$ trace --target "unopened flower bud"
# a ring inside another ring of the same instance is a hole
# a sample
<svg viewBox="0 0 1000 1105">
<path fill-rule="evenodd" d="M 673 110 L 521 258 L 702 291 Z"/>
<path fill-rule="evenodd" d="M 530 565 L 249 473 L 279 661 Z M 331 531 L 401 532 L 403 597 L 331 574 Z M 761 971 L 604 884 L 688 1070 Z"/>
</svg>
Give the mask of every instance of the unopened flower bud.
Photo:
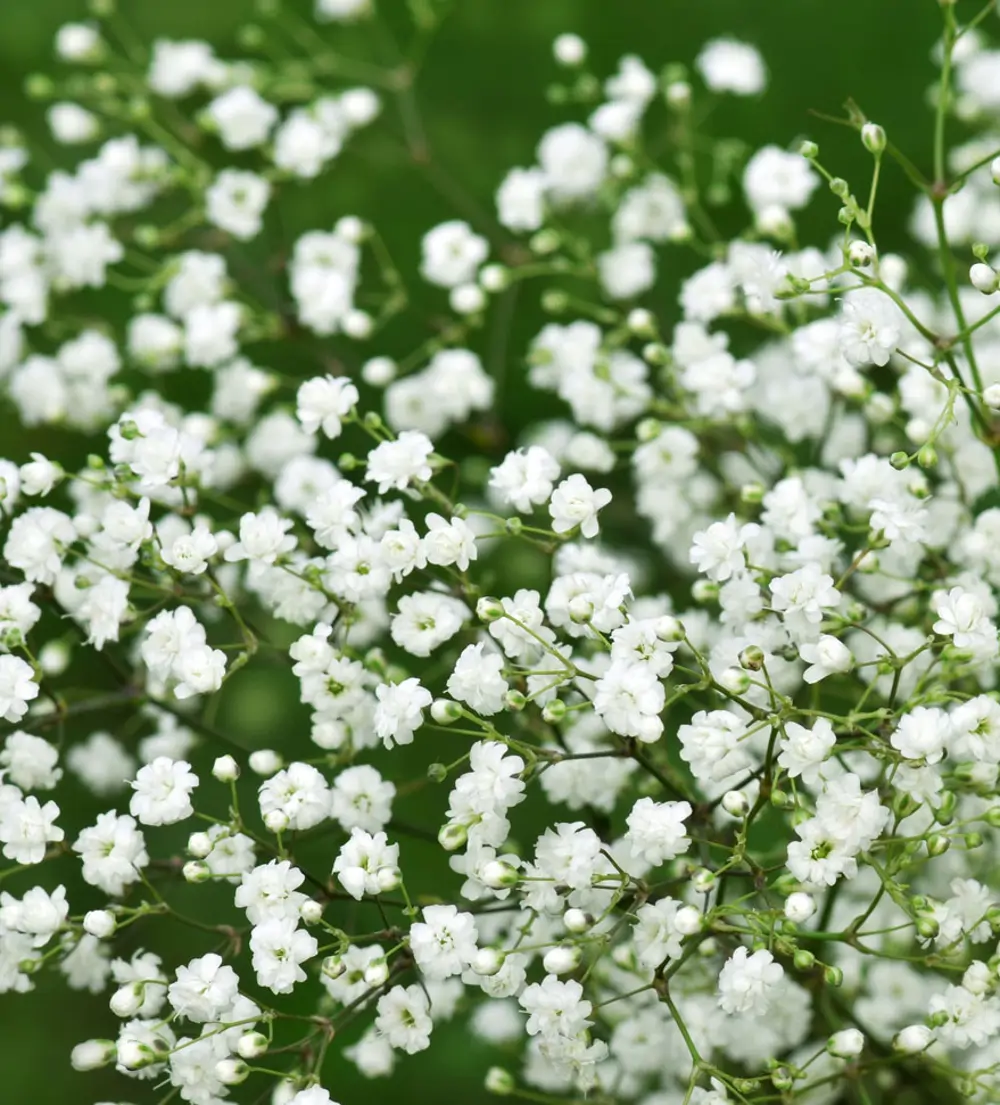
<svg viewBox="0 0 1000 1105">
<path fill-rule="evenodd" d="M 459 315 L 474 315 L 483 309 L 487 301 L 486 294 L 479 285 L 469 283 L 457 286 L 449 293 L 449 302 L 452 309 Z"/>
<path fill-rule="evenodd" d="M 239 777 L 240 771 L 239 766 L 233 756 L 227 754 L 219 757 L 215 760 L 212 769 L 212 774 L 219 782 L 226 783 L 234 782 Z"/>
<path fill-rule="evenodd" d="M 793 958 L 793 963 L 797 971 L 804 971 L 811 970 L 815 964 L 815 955 L 806 949 L 800 949 L 795 950 Z"/>
<path fill-rule="evenodd" d="M 766 492 L 764 485 L 758 482 L 749 482 L 741 486 L 740 491 L 740 497 L 742 503 L 749 505 L 760 505 Z"/>
<path fill-rule="evenodd" d="M 520 878 L 517 869 L 507 862 L 502 860 L 490 860 L 482 869 L 480 876 L 481 881 L 488 887 L 496 890 L 510 888 L 517 884 Z"/>
<path fill-rule="evenodd" d="M 594 919 L 591 915 L 576 907 L 571 907 L 563 914 L 562 921 L 564 928 L 569 932 L 575 935 L 580 935 L 587 932 L 593 925 Z"/>
<path fill-rule="evenodd" d="M 479 281 L 484 290 L 491 293 L 497 293 L 503 291 L 508 285 L 510 281 L 510 272 L 505 266 L 498 264 L 491 264 L 483 267 L 479 273 Z"/>
<path fill-rule="evenodd" d="M 438 841 L 442 848 L 450 852 L 456 851 L 464 846 L 468 839 L 468 832 L 466 826 L 456 822 L 449 822 L 441 828 L 438 834 Z"/>
<path fill-rule="evenodd" d="M 651 365 L 656 366 L 662 366 L 666 365 L 670 362 L 671 356 L 668 347 L 660 342 L 650 342 L 642 347 L 642 356 L 645 361 Z"/>
<path fill-rule="evenodd" d="M 260 749 L 251 753 L 248 760 L 249 766 L 254 773 L 262 777 L 269 777 L 281 770 L 283 763 L 281 756 L 275 751 L 271 749 Z"/>
<path fill-rule="evenodd" d="M 996 157 L 991 163 L 991 175 L 994 183 L 1000 185 L 1000 157 Z"/>
<path fill-rule="evenodd" d="M 990 408 L 994 410 L 1000 410 L 1000 384 L 991 384 L 984 389 L 983 394 L 983 399 Z"/>
<path fill-rule="evenodd" d="M 942 834 L 933 834 L 927 838 L 926 845 L 929 856 L 939 856 L 948 851 L 951 845 L 950 839 Z"/>
<path fill-rule="evenodd" d="M 380 893 L 391 893 L 400 887 L 402 879 L 400 869 L 395 865 L 382 867 L 377 871 L 376 879 Z"/>
<path fill-rule="evenodd" d="M 460 719 L 462 715 L 462 710 L 460 705 L 452 700 L 443 698 L 438 698 L 432 703 L 430 712 L 433 719 L 438 725 L 448 725 Z"/>
<path fill-rule="evenodd" d="M 504 617 L 504 609 L 502 603 L 496 598 L 484 596 L 478 600 L 476 607 L 476 613 L 478 618 L 482 621 L 488 624 Z"/>
<path fill-rule="evenodd" d="M 542 709 L 542 714 L 543 720 L 550 724 L 557 723 L 563 720 L 566 716 L 567 708 L 565 702 L 560 699 L 556 698 L 545 704 Z"/>
<path fill-rule="evenodd" d="M 335 980 L 343 975 L 347 968 L 344 959 L 340 956 L 330 956 L 323 960 L 321 970 L 324 975 L 332 980 Z"/>
<path fill-rule="evenodd" d="M 85 931 L 99 939 L 104 939 L 112 935 L 116 928 L 116 917 L 110 910 L 93 910 L 86 913 L 82 923 Z"/>
<path fill-rule="evenodd" d="M 72 1068 L 79 1072 L 94 1070 L 108 1065 L 116 1059 L 116 1046 L 114 1042 L 106 1039 L 90 1039 L 75 1046 L 72 1050 L 70 1058 Z"/>
<path fill-rule="evenodd" d="M 692 884 L 696 892 L 700 894 L 709 893 L 715 886 L 717 880 L 715 873 L 706 868 L 702 868 L 695 871 L 692 875 Z"/>
<path fill-rule="evenodd" d="M 862 142 L 866 149 L 873 154 L 878 155 L 884 152 L 887 144 L 886 134 L 883 128 L 875 123 L 868 122 L 861 128 L 861 136 Z"/>
<path fill-rule="evenodd" d="M 678 642 L 684 639 L 685 632 L 682 623 L 675 617 L 671 615 L 664 615 L 656 619 L 655 628 L 657 639 L 665 643 L 671 643 Z"/>
<path fill-rule="evenodd" d="M 718 681 L 721 686 L 731 693 L 741 695 L 749 689 L 751 681 L 747 672 L 735 667 L 731 667 L 724 670 L 720 675 Z"/>
<path fill-rule="evenodd" d="M 576 67 L 583 63 L 587 55 L 587 44 L 580 36 L 572 33 L 564 33 L 557 36 L 553 42 L 553 55 L 557 63 L 566 67 Z"/>
<path fill-rule="evenodd" d="M 312 925 L 317 923 L 322 919 L 323 911 L 323 907 L 320 902 L 311 899 L 307 899 L 300 908 L 300 915 L 303 922 L 308 925 Z"/>
<path fill-rule="evenodd" d="M 495 1066 L 488 1069 L 484 1082 L 485 1089 L 493 1095 L 506 1096 L 514 1092 L 516 1084 L 512 1075 L 503 1068 Z"/>
<path fill-rule="evenodd" d="M 289 827 L 289 818 L 285 811 L 280 809 L 272 809 L 265 814 L 263 820 L 268 831 L 276 834 L 283 833 Z"/>
<path fill-rule="evenodd" d="M 784 913 L 787 919 L 797 924 L 805 923 L 815 912 L 816 908 L 815 900 L 809 893 L 798 891 L 789 895 L 785 902 Z"/>
<path fill-rule="evenodd" d="M 653 418 L 644 418 L 637 425 L 635 431 L 637 441 L 641 443 L 648 443 L 655 440 L 659 436 L 663 429 L 663 424 L 660 420 Z"/>
<path fill-rule="evenodd" d="M 356 308 L 348 311 L 344 316 L 341 322 L 342 333 L 355 340 L 366 340 L 374 330 L 374 318 L 367 312 Z"/>
<path fill-rule="evenodd" d="M 191 860 L 184 865 L 182 872 L 184 879 L 189 882 L 194 884 L 206 882 L 211 878 L 211 871 L 207 865 L 201 860 Z"/>
<path fill-rule="evenodd" d="M 387 961 L 383 958 L 375 960 L 366 967 L 363 974 L 363 979 L 366 985 L 371 988 L 382 986 L 389 979 L 389 967 Z"/>
<path fill-rule="evenodd" d="M 762 649 L 756 645 L 750 645 L 743 649 L 739 654 L 739 663 L 742 668 L 752 671 L 759 671 L 763 668 L 765 655 Z"/>
<path fill-rule="evenodd" d="M 827 966 L 824 970 L 824 980 L 826 984 L 832 987 L 838 987 L 842 986 L 844 977 L 843 972 L 839 967 L 831 966 Z"/>
<path fill-rule="evenodd" d="M 665 98 L 668 105 L 675 110 L 685 109 L 690 105 L 692 94 L 692 87 L 687 81 L 674 80 L 665 89 Z"/>
<path fill-rule="evenodd" d="M 250 1067 L 240 1058 L 227 1058 L 217 1061 L 214 1071 L 217 1079 L 225 1086 L 237 1085 L 246 1080 L 250 1072 Z"/>
<path fill-rule="evenodd" d="M 830 1036 L 827 1042 L 827 1050 L 830 1054 L 843 1059 L 853 1059 L 858 1057 L 864 1049 L 865 1041 L 864 1035 L 857 1028 L 848 1028 L 839 1031 Z"/>
<path fill-rule="evenodd" d="M 251 1060 L 259 1057 L 267 1052 L 269 1045 L 267 1037 L 258 1031 L 250 1031 L 242 1034 L 237 1042 L 236 1049 L 239 1056 L 246 1060 Z"/>
<path fill-rule="evenodd" d="M 578 948 L 570 946 L 558 946 L 548 950 L 543 958 L 543 968 L 548 974 L 561 975 L 569 974 L 578 967 L 581 959 L 581 954 Z"/>
<path fill-rule="evenodd" d="M 893 1047 L 900 1052 L 907 1054 L 914 1054 L 924 1051 L 931 1043 L 934 1035 L 932 1029 L 922 1024 L 914 1024 L 903 1027 L 893 1040 Z"/>
<path fill-rule="evenodd" d="M 213 843 L 208 833 L 199 831 L 190 835 L 187 844 L 187 850 L 190 855 L 198 859 L 203 859 L 209 855 L 213 848 Z"/>
<path fill-rule="evenodd" d="M 848 260 L 852 266 L 861 268 L 869 266 L 872 262 L 875 256 L 875 251 L 868 242 L 859 239 L 851 242 L 847 251 Z"/>
<path fill-rule="evenodd" d="M 576 624 L 585 624 L 589 623 L 593 616 L 595 611 L 594 604 L 584 595 L 578 595 L 573 597 L 568 604 L 568 610 L 571 620 Z"/>
<path fill-rule="evenodd" d="M 674 927 L 681 936 L 691 936 L 701 931 L 705 920 L 700 910 L 693 906 L 683 906 L 677 912 L 674 918 Z"/>
<path fill-rule="evenodd" d="M 511 688 L 503 695 L 505 707 L 515 712 L 521 712 L 527 705 L 528 700 L 524 694 L 515 688 Z"/>
<path fill-rule="evenodd" d="M 630 332 L 638 336 L 652 336 L 655 332 L 655 318 L 649 310 L 642 308 L 635 308 L 628 313 L 626 324 Z"/>
<path fill-rule="evenodd" d="M 740 818 L 744 817 L 749 810 L 750 806 L 749 800 L 747 796 L 743 791 L 737 790 L 730 790 L 725 793 L 721 800 L 722 807 L 731 817 Z"/>
<path fill-rule="evenodd" d="M 490 977 L 495 975 L 502 969 L 505 958 L 503 953 L 493 948 L 481 948 L 476 953 L 471 962 L 471 967 L 474 972 L 485 977 Z"/>
<path fill-rule="evenodd" d="M 138 983 L 132 983 L 121 987 L 113 993 L 109 1001 L 109 1007 L 114 1014 L 123 1019 L 129 1019 L 134 1017 L 143 1004 L 145 996 L 143 986 Z"/>
<path fill-rule="evenodd" d="M 799 147 L 799 154 L 804 158 L 808 160 L 813 160 L 819 156 L 819 149 L 818 144 L 810 140 L 804 140 Z"/>
<path fill-rule="evenodd" d="M 982 262 L 977 262 L 970 267 L 969 274 L 970 283 L 984 295 L 992 295 L 1000 286 L 1000 278 L 990 265 Z"/>
</svg>

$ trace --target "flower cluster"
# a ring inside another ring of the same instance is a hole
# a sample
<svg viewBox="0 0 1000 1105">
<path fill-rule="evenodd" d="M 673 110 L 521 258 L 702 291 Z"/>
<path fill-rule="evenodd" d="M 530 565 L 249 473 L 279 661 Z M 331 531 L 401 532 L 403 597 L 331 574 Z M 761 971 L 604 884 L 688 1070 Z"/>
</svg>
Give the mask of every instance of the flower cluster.
<svg viewBox="0 0 1000 1105">
<path fill-rule="evenodd" d="M 495 188 L 495 225 L 453 218 L 426 229 L 415 273 L 401 273 L 376 225 L 344 212 L 272 249 L 282 206 L 399 108 L 413 159 L 426 158 L 413 80 L 442 14 L 433 0 L 413 5 L 413 48 L 402 70 L 346 58 L 343 23 L 379 18 L 370 0 L 318 0 L 312 24 L 270 2 L 243 36 L 250 58 L 222 59 L 207 42 L 156 40 L 147 55 L 115 50 L 114 23 L 67 23 L 56 35 L 60 74 L 32 81 L 57 146 L 85 149 L 75 167 L 46 172 L 10 133 L 0 148 L 0 385 L 38 451 L 56 426 L 85 443 L 83 465 L 39 452 L 0 460 L 0 995 L 31 990 L 42 971 L 107 1000 L 106 1023 L 68 1057 L 78 1071 L 115 1066 L 125 1088 L 197 1104 L 329 1105 L 334 1052 L 376 1079 L 460 1026 L 497 1054 L 484 1083 L 495 1095 L 667 1105 L 896 1100 L 995 1102 L 1000 1094 L 1000 881 L 991 855 L 999 844 L 1000 278 L 994 268 L 1000 55 L 944 1 L 933 171 L 927 175 L 854 107 L 846 119 L 870 160 L 861 200 L 811 143 L 754 150 L 703 135 L 703 109 L 720 97 L 762 95 L 768 71 L 755 47 L 723 37 L 659 73 L 631 54 L 601 81 L 577 35 L 557 38 L 555 100 L 572 109 Z M 518 389 L 562 413 L 506 436 L 486 348 L 491 330 L 537 285 L 546 323 L 511 359 Z M 876 239 L 880 174 L 899 162 L 918 190 L 910 255 L 882 253 Z M 252 747 L 233 707 L 263 674 L 286 693 L 288 716 L 267 747 Z M 397 351 L 391 326 L 417 280 L 447 319 L 416 351 Z M 802 245 L 797 213 L 830 201 L 831 240 Z M 722 236 L 737 187 L 747 230 Z M 978 135 L 949 148 L 953 114 Z"/>
</svg>

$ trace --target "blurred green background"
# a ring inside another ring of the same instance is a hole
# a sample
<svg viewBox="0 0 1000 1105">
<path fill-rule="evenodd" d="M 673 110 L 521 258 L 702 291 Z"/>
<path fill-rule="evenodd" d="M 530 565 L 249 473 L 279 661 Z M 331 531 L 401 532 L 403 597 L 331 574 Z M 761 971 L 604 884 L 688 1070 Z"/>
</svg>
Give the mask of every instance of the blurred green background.
<svg viewBox="0 0 1000 1105">
<path fill-rule="evenodd" d="M 459 0 L 431 48 L 416 91 L 438 170 L 430 174 L 405 162 L 381 157 L 377 140 L 345 155 L 321 181 L 285 203 L 288 235 L 354 212 L 375 222 L 404 273 L 414 269 L 422 233 L 436 222 L 456 214 L 449 179 L 460 180 L 469 212 L 491 208 L 493 191 L 509 166 L 530 164 L 539 133 L 571 112 L 548 105 L 543 92 L 556 75 L 549 48 L 556 33 L 572 29 L 589 41 L 594 72 L 606 76 L 623 53 L 636 52 L 656 71 L 669 62 L 690 63 L 705 39 L 725 33 L 759 45 L 771 70 L 770 86 L 763 100 L 726 102 L 712 115 L 712 133 L 739 136 L 754 146 L 773 141 L 784 146 L 807 135 L 820 143 L 823 161 L 861 190 L 867 183 L 867 158 L 853 134 L 810 116 L 810 109 L 835 114 L 849 95 L 922 167 L 928 165 L 931 129 L 925 94 L 933 76 L 930 54 L 940 23 L 935 0 Z M 104 1075 L 76 1075 L 68 1067 L 68 1050 L 82 1038 L 114 1029 L 105 1003 L 42 980 L 34 994 L 0 996 L 0 1102 L 7 1105 L 159 1099 L 151 1087 Z M 461 1103 L 479 1101 L 488 1050 L 458 1030 L 442 1031 L 429 1052 L 400 1064 L 394 1079 L 363 1083 L 335 1053 L 327 1064 L 327 1086 L 341 1103 L 397 1101 L 406 1094 Z M 52 38 L 61 22 L 87 17 L 84 0 L 0 0 L 0 116 L 35 137 L 43 134 L 41 106 L 26 102 L 21 87 L 28 72 L 52 70 Z M 262 673 L 233 685 L 217 721 L 247 745 L 301 746 L 307 722 L 287 673 Z M 237 56 L 237 28 L 253 16 L 253 0 L 120 0 L 121 17 L 140 36 L 205 37 L 223 58 Z M 541 317 L 526 308 L 509 320 L 505 370 L 504 414 L 516 427 L 531 419 L 519 389 L 516 363 Z M 883 249 L 901 241 L 912 193 L 891 165 L 885 175 L 878 214 Z M 24 434 L 0 411 L 0 453 L 21 461 L 32 446 L 79 459 L 84 443 L 52 435 Z M 427 336 L 427 319 L 440 298 L 400 322 L 376 352 L 405 353 Z M 804 222 L 803 240 L 827 241 L 835 227 L 833 197 L 821 196 Z M 363 28 L 347 32 L 329 26 L 321 32 L 330 43 L 345 34 L 362 55 L 378 61 L 381 46 Z M 441 809 L 442 794 L 401 811 L 433 828 L 427 811 Z M 389 21 L 405 21 L 405 0 L 379 0 Z M 97 803 L 83 802 L 70 818 L 77 827 L 93 819 Z M 959 17 L 975 14 L 976 0 L 959 0 Z M 415 775 L 430 757 L 426 745 L 412 761 Z M 434 862 L 407 844 L 418 866 Z M 406 779 L 406 762 L 395 761 L 393 775 Z M 91 904 L 71 894 L 74 914 Z M 19 896 L 29 884 L 23 880 L 8 885 Z M 486 357 L 490 336 L 486 332 L 477 348 Z M 210 950 L 187 942 L 188 956 Z M 668 321 L 672 302 L 655 305 Z M 350 364 L 356 351 L 333 349 Z M 320 852 L 318 870 L 333 857 Z"/>
</svg>

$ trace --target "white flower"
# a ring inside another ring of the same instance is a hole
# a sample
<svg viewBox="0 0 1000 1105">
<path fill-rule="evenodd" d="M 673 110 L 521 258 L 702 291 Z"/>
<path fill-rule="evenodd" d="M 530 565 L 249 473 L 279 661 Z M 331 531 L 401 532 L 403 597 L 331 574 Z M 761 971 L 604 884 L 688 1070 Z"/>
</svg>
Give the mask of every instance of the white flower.
<svg viewBox="0 0 1000 1105">
<path fill-rule="evenodd" d="M 604 181 L 608 162 L 608 151 L 603 141 L 578 123 L 566 123 L 547 131 L 540 141 L 537 152 L 539 165 L 545 177 L 547 189 L 555 200 L 571 202 L 591 197 Z"/>
<path fill-rule="evenodd" d="M 198 575 L 206 571 L 209 561 L 216 556 L 219 550 L 218 541 L 205 524 L 199 523 L 188 533 L 177 535 L 170 544 L 161 546 L 161 554 L 163 561 L 178 572 L 184 574 Z"/>
<path fill-rule="evenodd" d="M 240 520 L 240 539 L 225 551 L 225 559 L 230 562 L 248 560 L 263 564 L 272 564 L 282 555 L 291 551 L 296 545 L 296 538 L 287 532 L 294 526 L 291 519 L 281 517 L 273 507 L 264 507 L 259 513 L 245 513 Z"/>
<path fill-rule="evenodd" d="M 440 566 L 454 565 L 461 571 L 467 571 L 471 561 L 478 557 L 475 541 L 475 533 L 465 520 L 457 516 L 449 520 L 438 514 L 431 512 L 425 518 L 428 529 L 422 543 L 423 552 L 428 563 Z"/>
<path fill-rule="evenodd" d="M 600 282 L 609 299 L 624 300 L 635 298 L 652 287 L 656 278 L 655 254 L 648 243 L 641 241 L 621 243 L 613 249 L 599 254 L 597 260 Z"/>
<path fill-rule="evenodd" d="M 773 207 L 790 211 L 804 207 L 820 182 L 820 178 L 801 154 L 787 152 L 775 146 L 767 146 L 757 151 L 746 165 L 743 177 L 743 186 L 749 206 L 759 213 Z"/>
<path fill-rule="evenodd" d="M 378 702 L 374 717 L 375 732 L 383 741 L 385 748 L 412 743 L 415 730 L 423 724 L 423 710 L 431 705 L 432 697 L 416 678 L 410 678 L 396 684 L 380 684 L 375 691 Z"/>
<path fill-rule="evenodd" d="M 665 959 L 677 959 L 683 954 L 682 937 L 676 926 L 676 916 L 682 904 L 665 896 L 655 902 L 642 905 L 635 913 L 636 923 L 632 930 L 632 938 L 639 956 L 639 961 L 648 968 L 658 967 Z"/>
<path fill-rule="evenodd" d="M 250 925 L 259 926 L 270 920 L 287 920 L 297 924 L 302 904 L 308 899 L 297 889 L 305 880 L 304 874 L 285 859 L 258 866 L 242 875 L 234 899 L 237 907 L 245 909 Z"/>
<path fill-rule="evenodd" d="M 838 639 L 823 633 L 816 642 L 804 642 L 798 646 L 800 658 L 810 665 L 803 674 L 804 681 L 809 684 L 817 683 L 832 674 L 840 674 L 848 672 L 853 665 L 853 657 L 849 649 Z"/>
<path fill-rule="evenodd" d="M 19 901 L 6 892 L 0 893 L 0 927 L 10 931 L 31 935 L 36 946 L 43 946 L 67 919 L 69 909 L 65 887 L 60 885 L 51 894 L 39 886 L 31 887 Z"/>
<path fill-rule="evenodd" d="M 167 1000 L 178 1015 L 198 1023 L 204 1023 L 219 1020 L 231 1007 L 238 994 L 240 980 L 232 967 L 223 964 L 222 957 L 216 954 L 208 954 L 177 968 L 175 981 L 167 988 Z"/>
<path fill-rule="evenodd" d="M 41 805 L 32 795 L 22 799 L 0 805 L 0 840 L 3 844 L 2 854 L 15 863 L 28 865 L 40 863 L 45 857 L 47 843 L 60 843 L 64 838 L 64 832 L 54 824 L 60 813 L 59 805 L 51 801 Z"/>
<path fill-rule="evenodd" d="M 342 422 L 358 402 L 359 394 L 353 383 L 348 378 L 328 376 L 309 379 L 299 387 L 297 395 L 297 416 L 307 433 L 314 434 L 321 428 L 327 438 L 334 439 L 341 434 Z"/>
<path fill-rule="evenodd" d="M 130 813 L 142 823 L 148 825 L 172 824 L 190 817 L 194 812 L 190 797 L 199 781 L 188 763 L 161 756 L 140 769 L 131 785 L 134 792 L 130 801 Z"/>
<path fill-rule="evenodd" d="M 478 933 L 473 915 L 459 910 L 453 905 L 434 905 L 422 909 L 422 922 L 416 922 L 410 927 L 409 940 L 410 948 L 417 966 L 423 975 L 430 980 L 438 980 L 459 974 L 471 964 L 477 950 Z"/>
<path fill-rule="evenodd" d="M 940 762 L 951 739 L 951 720 L 945 711 L 936 707 L 915 707 L 900 718 L 898 725 L 889 741 L 905 758 L 933 764 Z"/>
<path fill-rule="evenodd" d="M 346 832 L 356 827 L 375 834 L 390 820 L 393 800 L 396 793 L 395 784 L 383 779 L 377 770 L 369 765 L 356 765 L 340 772 L 334 780 L 331 790 L 331 814 Z"/>
<path fill-rule="evenodd" d="M 526 449 L 519 449 L 508 453 L 501 464 L 491 470 L 489 486 L 494 489 L 504 502 L 509 504 L 522 513 L 530 513 L 534 506 L 546 503 L 553 491 L 554 482 L 560 476 L 560 465 L 548 450 L 540 446 L 531 446 Z"/>
<path fill-rule="evenodd" d="M 952 637 L 955 647 L 993 656 L 997 650 L 997 633 L 995 625 L 988 619 L 980 598 L 976 594 L 961 587 L 955 587 L 948 591 L 935 591 L 931 598 L 931 604 L 937 616 L 933 628 L 936 633 Z"/>
<path fill-rule="evenodd" d="M 862 288 L 849 293 L 843 298 L 840 335 L 840 348 L 847 361 L 856 368 L 869 365 L 884 366 L 900 343 L 902 315 L 898 307 L 885 293 L 873 288 Z"/>
<path fill-rule="evenodd" d="M 425 235 L 422 242 L 422 254 L 421 273 L 428 282 L 442 287 L 453 288 L 473 281 L 477 270 L 488 256 L 489 246 L 486 240 L 473 232 L 467 223 L 455 219 L 436 226 Z"/>
<path fill-rule="evenodd" d="M 633 806 L 627 818 L 628 829 L 626 836 L 635 857 L 652 866 L 657 866 L 687 851 L 691 844 L 684 821 L 692 815 L 692 806 L 686 801 L 663 802 L 658 803 L 649 798 L 641 798 Z"/>
<path fill-rule="evenodd" d="M 594 709 L 611 731 L 623 736 L 633 736 L 646 743 L 656 741 L 662 735 L 663 723 L 659 715 L 664 708 L 665 694 L 663 686 L 653 668 L 648 665 L 621 660 L 613 663 L 595 685 Z"/>
<path fill-rule="evenodd" d="M 557 534 L 567 533 L 578 527 L 585 538 L 595 538 L 599 530 L 597 515 L 600 510 L 611 502 L 612 494 L 607 488 L 593 489 L 582 475 L 575 473 L 560 483 L 553 491 L 549 506 L 553 529 Z"/>
<path fill-rule="evenodd" d="M 55 787 L 62 776 L 62 770 L 58 767 L 59 753 L 57 748 L 44 739 L 21 731 L 15 731 L 5 738 L 0 754 L 0 767 L 5 782 L 12 783 L 25 791 L 38 789 L 49 790 Z"/>
<path fill-rule="evenodd" d="M 774 994 L 774 990 L 784 977 L 783 967 L 775 962 L 770 952 L 762 949 L 750 955 L 745 947 L 737 948 L 723 967 L 719 977 L 718 990 L 718 1001 L 723 1010 L 729 1014 L 750 1012 L 760 1015 L 766 1014 Z"/>
<path fill-rule="evenodd" d="M 206 116 L 218 132 L 223 145 L 230 150 L 245 150 L 264 143 L 278 118 L 278 111 L 273 105 L 262 99 L 256 91 L 246 85 L 239 85 L 227 91 L 210 102 L 206 110 Z"/>
<path fill-rule="evenodd" d="M 536 231 L 541 227 L 544 217 L 544 198 L 546 178 L 543 172 L 537 169 L 517 168 L 510 170 L 502 182 L 496 194 L 496 203 L 500 224 L 516 232 Z"/>
<path fill-rule="evenodd" d="M 805 783 L 814 783 L 819 777 L 822 766 L 837 743 L 830 720 L 817 717 L 811 729 L 794 722 L 786 722 L 780 742 L 779 764 L 786 769 L 791 778 L 801 777 Z"/>
<path fill-rule="evenodd" d="M 395 441 L 384 442 L 375 447 L 368 455 L 366 479 L 379 485 L 379 493 L 383 494 L 391 488 L 402 490 L 415 480 L 423 482 L 430 480 L 433 471 L 429 461 L 434 450 L 433 443 L 426 435 L 417 431 L 403 430 Z"/>
<path fill-rule="evenodd" d="M 484 643 L 466 646 L 460 655 L 448 680 L 447 687 L 448 694 L 464 703 L 475 712 L 485 716 L 494 715 L 503 709 L 505 697 L 509 687 L 503 676 L 504 657 L 495 652 L 487 652 Z"/>
<path fill-rule="evenodd" d="M 432 1024 L 428 1002 L 422 988 L 417 984 L 408 987 L 394 986 L 378 999 L 375 1023 L 375 1030 L 393 1047 L 412 1055 L 429 1047 Z"/>
<path fill-rule="evenodd" d="M 583 997 L 583 988 L 577 980 L 562 981 L 551 975 L 546 975 L 542 982 L 531 984 L 523 990 L 518 999 L 520 1005 L 529 1015 L 524 1029 L 530 1037 L 541 1034 L 543 1038 L 562 1037 L 575 1037 L 591 1024 L 592 1003 Z"/>
<path fill-rule="evenodd" d="M 173 666 L 173 674 L 177 681 L 173 691 L 176 698 L 183 699 L 196 695 L 213 693 L 221 687 L 225 675 L 226 663 L 225 653 L 203 644 L 195 644 L 181 653 L 175 660 Z"/>
<path fill-rule="evenodd" d="M 303 831 L 315 827 L 328 817 L 330 805 L 330 796 L 326 781 L 321 772 L 310 764 L 294 762 L 265 781 L 259 788 L 259 804 L 262 817 L 266 818 L 269 813 L 280 812 L 287 818 L 288 827 L 295 831 Z"/>
<path fill-rule="evenodd" d="M 768 77 L 759 51 L 752 45 L 728 38 L 718 38 L 707 42 L 694 62 L 705 83 L 712 91 L 727 92 L 743 96 L 756 95 L 764 89 Z"/>
<path fill-rule="evenodd" d="M 342 886 L 355 900 L 360 900 L 365 894 L 378 895 L 384 889 L 380 879 L 388 877 L 393 880 L 397 874 L 399 855 L 399 846 L 395 844 L 390 845 L 384 831 L 373 835 L 355 826 L 349 839 L 342 847 L 333 865 L 333 870 Z"/>
<path fill-rule="evenodd" d="M 38 697 L 39 689 L 33 678 L 34 674 L 32 667 L 19 657 L 4 654 L 0 656 L 0 717 L 7 721 L 16 723 L 27 713 L 28 703 Z"/>
<path fill-rule="evenodd" d="M 307 976 L 300 964 L 316 955 L 318 950 L 318 942 L 309 932 L 297 928 L 294 919 L 271 919 L 255 925 L 250 937 L 253 967 L 256 972 L 258 984 L 278 994 L 291 993 L 297 983 L 304 981 Z"/>
<path fill-rule="evenodd" d="M 208 43 L 196 41 L 173 42 L 161 39 L 154 42 L 152 59 L 147 79 L 150 88 L 161 97 L 176 99 L 186 96 L 201 85 L 211 86 L 224 76 L 225 68 L 214 56 L 212 48 Z"/>
<path fill-rule="evenodd" d="M 128 816 L 117 816 L 112 812 L 99 814 L 95 825 L 83 830 L 73 845 L 73 850 L 81 854 L 84 880 L 111 895 L 117 896 L 124 893 L 126 887 L 140 879 L 142 869 L 150 862 L 142 832 L 137 828 L 135 820 Z"/>
<path fill-rule="evenodd" d="M 259 234 L 263 225 L 263 215 L 271 195 L 271 185 L 266 179 L 254 173 L 240 170 L 226 169 L 219 173 L 205 194 L 206 216 L 211 224 L 229 233 L 241 241 L 249 240 Z"/>
<path fill-rule="evenodd" d="M 425 657 L 457 633 L 468 619 L 469 613 L 463 602 L 449 596 L 431 592 L 418 592 L 400 597 L 397 613 L 392 618 L 390 632 L 394 642 L 413 656 Z"/>
<path fill-rule="evenodd" d="M 759 533 L 759 526 L 753 523 L 739 525 L 734 514 L 730 514 L 725 521 L 712 523 L 706 530 L 695 533 L 688 557 L 700 572 L 719 583 L 729 579 L 735 574 L 745 569 L 745 550 L 747 543 Z"/>
</svg>

